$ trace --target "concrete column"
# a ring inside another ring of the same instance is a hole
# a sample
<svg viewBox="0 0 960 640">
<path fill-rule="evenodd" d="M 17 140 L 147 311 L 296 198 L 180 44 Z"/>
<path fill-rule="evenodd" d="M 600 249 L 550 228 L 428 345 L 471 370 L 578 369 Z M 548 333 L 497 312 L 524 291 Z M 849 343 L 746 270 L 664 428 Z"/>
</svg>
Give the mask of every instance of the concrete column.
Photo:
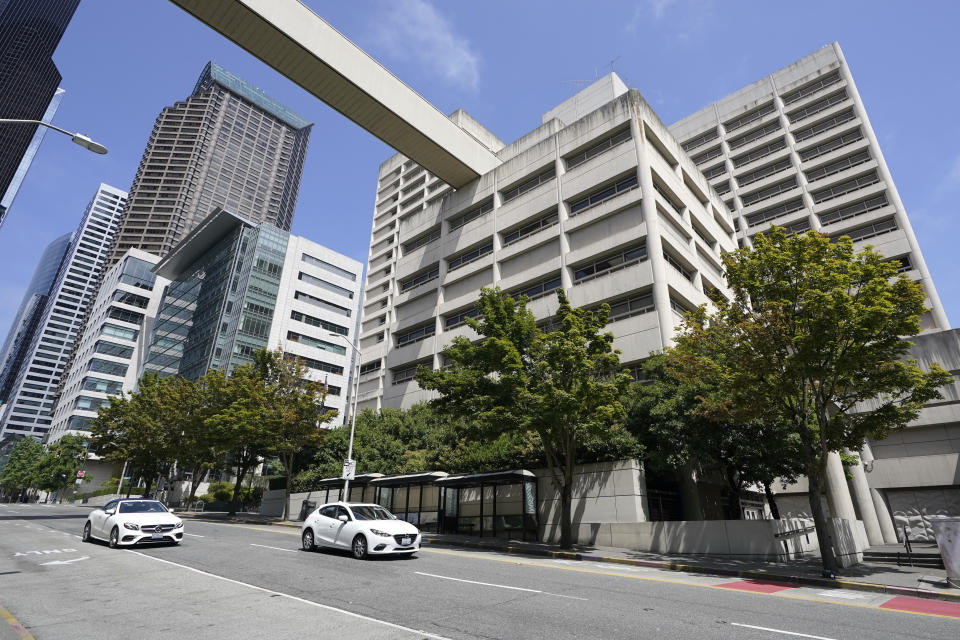
<svg viewBox="0 0 960 640">
<path fill-rule="evenodd" d="M 856 514 L 847 484 L 844 469 L 839 454 L 835 452 L 830 452 L 827 458 L 825 485 L 827 496 L 831 511 L 832 517 L 856 520 Z"/>
<path fill-rule="evenodd" d="M 888 544 L 895 544 L 899 542 L 894 521 L 887 504 L 883 496 L 877 489 L 869 488 L 870 495 L 876 514 L 883 541 Z M 872 466 L 874 459 L 870 445 L 868 441 L 864 441 L 863 446 L 860 453 L 860 457 L 865 470 L 869 469 L 872 470 Z"/>
<path fill-rule="evenodd" d="M 850 484 L 857 511 L 864 524 L 865 533 L 871 546 L 883 544 L 884 540 L 880 527 L 877 514 L 867 482 L 862 461 L 847 468 L 852 476 Z"/>
<path fill-rule="evenodd" d="M 647 154 L 648 148 L 644 137 L 641 116 L 635 104 L 631 123 L 631 134 L 634 141 L 638 163 L 638 180 L 641 190 L 641 209 L 647 232 L 646 242 L 648 258 L 650 262 L 653 276 L 653 294 L 655 309 L 657 315 L 662 348 L 672 344 L 674 320 L 671 311 L 666 264 L 664 259 L 659 227 L 659 216 L 655 204 L 655 195 L 650 164 Z"/>
</svg>

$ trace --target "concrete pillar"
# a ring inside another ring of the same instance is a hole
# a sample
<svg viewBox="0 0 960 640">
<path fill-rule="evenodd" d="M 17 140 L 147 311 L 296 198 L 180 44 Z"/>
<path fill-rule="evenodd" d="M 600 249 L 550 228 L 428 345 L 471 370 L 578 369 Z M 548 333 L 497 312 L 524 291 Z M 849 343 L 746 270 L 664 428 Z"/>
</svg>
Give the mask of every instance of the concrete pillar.
<svg viewBox="0 0 960 640">
<path fill-rule="evenodd" d="M 832 517 L 856 520 L 856 514 L 847 484 L 845 473 L 839 454 L 835 452 L 830 452 L 827 457 L 826 474 L 824 483 Z"/>
<path fill-rule="evenodd" d="M 870 492 L 862 462 L 858 460 L 858 464 L 847 467 L 852 477 L 850 484 L 857 511 L 864 524 L 865 533 L 871 546 L 882 545 L 884 541 L 880 527 L 876 510 Z"/>
<path fill-rule="evenodd" d="M 877 489 L 869 488 L 871 498 L 877 517 L 880 530 L 884 543 L 891 544 L 895 544 L 899 542 L 894 521 L 886 501 L 881 493 Z M 872 454 L 872 450 L 868 441 L 864 441 L 860 454 L 861 461 L 865 469 L 872 470 L 874 458 Z"/>
</svg>

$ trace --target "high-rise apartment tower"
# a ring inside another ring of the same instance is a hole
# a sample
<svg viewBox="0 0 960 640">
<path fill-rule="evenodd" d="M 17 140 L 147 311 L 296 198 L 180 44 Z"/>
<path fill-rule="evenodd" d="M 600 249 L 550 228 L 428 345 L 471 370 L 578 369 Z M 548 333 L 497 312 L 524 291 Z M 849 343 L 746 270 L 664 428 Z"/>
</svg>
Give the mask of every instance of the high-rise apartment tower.
<svg viewBox="0 0 960 640">
<path fill-rule="evenodd" d="M 78 5 L 79 0 L 0 0 L 0 117 L 12 119 L 43 120 L 52 105 L 54 112 L 59 101 L 57 90 L 62 78 L 53 61 L 52 56 Z M 15 179 L 37 131 L 37 125 L 0 123 L 0 225 L 21 181 Z"/>
<path fill-rule="evenodd" d="M 156 121 L 130 191 L 129 201 L 111 258 L 114 263 L 130 248 L 137 248 L 162 256 L 217 207 L 223 207 L 255 222 L 268 222 L 284 230 L 290 230 L 312 124 L 264 93 L 212 61 L 206 65 L 189 97 L 163 110 Z"/>
<path fill-rule="evenodd" d="M 65 366 L 70 356 L 109 252 L 126 199 L 126 192 L 102 183 L 85 211 L 78 227 L 74 233 L 25 356 L 13 383 L 4 415 L 0 421 L 0 443 L 9 438 L 30 435 L 40 440 L 50 428 L 53 405 Z"/>
</svg>

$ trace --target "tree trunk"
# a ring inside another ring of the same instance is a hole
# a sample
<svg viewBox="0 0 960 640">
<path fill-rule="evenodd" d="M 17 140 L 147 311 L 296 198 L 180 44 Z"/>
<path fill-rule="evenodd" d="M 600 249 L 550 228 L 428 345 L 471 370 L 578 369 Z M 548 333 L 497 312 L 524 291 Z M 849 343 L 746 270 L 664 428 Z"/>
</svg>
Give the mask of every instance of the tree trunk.
<svg viewBox="0 0 960 640">
<path fill-rule="evenodd" d="M 196 492 L 199 486 L 203 481 L 207 474 L 201 466 L 192 470 L 190 494 L 187 503 L 187 508 L 189 508 L 195 500 Z"/>
<path fill-rule="evenodd" d="M 562 549 L 569 549 L 573 546 L 572 537 L 572 483 L 568 478 L 564 477 L 563 483 L 560 488 L 561 500 L 561 536 L 560 545 Z"/>
<path fill-rule="evenodd" d="M 773 519 L 777 520 L 781 519 L 780 513 L 773 493 L 768 482 L 763 483 L 764 492 L 768 502 Z"/>
<path fill-rule="evenodd" d="M 237 475 L 232 498 L 229 508 L 228 516 L 236 516 L 237 510 L 237 505 L 244 477 L 246 474 L 246 468 L 242 463 L 238 461 L 237 466 Z M 238 460 L 240 459 L 238 455 Z"/>
<path fill-rule="evenodd" d="M 741 492 L 741 484 L 738 479 L 738 475 L 736 471 L 728 468 L 725 473 L 730 491 L 728 506 L 728 515 L 730 519 L 737 520 L 742 519 Z"/>
<path fill-rule="evenodd" d="M 291 486 L 293 474 L 292 471 L 294 456 L 294 454 L 290 454 L 287 459 L 284 460 L 284 465 L 286 469 L 286 478 L 283 504 L 282 508 L 281 521 L 284 522 L 289 518 L 289 499 L 291 491 Z"/>
<path fill-rule="evenodd" d="M 821 493 L 822 484 L 819 467 L 815 466 L 808 469 L 809 500 L 819 543 L 824 573 L 835 574 L 838 566 L 834 551 L 832 528 L 827 516 Z"/>
</svg>

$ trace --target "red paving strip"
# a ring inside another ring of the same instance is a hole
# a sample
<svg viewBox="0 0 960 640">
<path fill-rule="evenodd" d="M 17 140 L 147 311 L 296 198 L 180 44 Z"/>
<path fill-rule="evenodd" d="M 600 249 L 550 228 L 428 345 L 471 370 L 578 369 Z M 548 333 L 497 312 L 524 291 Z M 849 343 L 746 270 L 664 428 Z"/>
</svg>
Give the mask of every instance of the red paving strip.
<svg viewBox="0 0 960 640">
<path fill-rule="evenodd" d="M 917 598 L 905 596 L 896 596 L 878 607 L 880 608 L 896 610 L 914 613 L 919 613 L 951 617 L 960 619 L 960 603 L 955 603 L 929 599 Z"/>
<path fill-rule="evenodd" d="M 762 581 L 760 580 L 743 580 L 724 584 L 716 585 L 717 587 L 735 590 L 759 593 L 774 593 L 790 589 L 796 588 L 800 585 L 789 585 L 782 583 Z"/>
</svg>

